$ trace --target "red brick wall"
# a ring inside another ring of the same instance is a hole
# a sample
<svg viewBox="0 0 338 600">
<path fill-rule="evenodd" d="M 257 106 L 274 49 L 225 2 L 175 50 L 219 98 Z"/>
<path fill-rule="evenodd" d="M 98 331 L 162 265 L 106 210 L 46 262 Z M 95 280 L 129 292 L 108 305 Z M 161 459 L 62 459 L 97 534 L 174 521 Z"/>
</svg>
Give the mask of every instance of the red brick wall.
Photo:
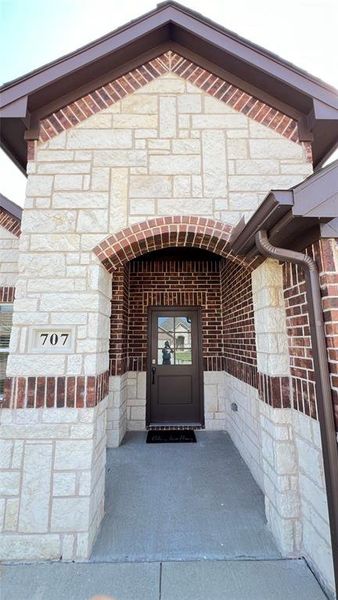
<svg viewBox="0 0 338 600">
<path fill-rule="evenodd" d="M 149 260 L 135 260 L 115 272 L 113 277 L 112 328 L 110 351 L 110 366 L 111 374 L 119 374 L 129 370 L 147 370 L 147 329 L 148 319 L 147 312 L 148 306 L 202 306 L 202 326 L 204 370 L 219 370 L 223 369 L 222 352 L 222 332 L 220 270 L 220 261 L 216 258 L 204 260 L 167 259 Z M 129 281 L 129 318 L 126 326 L 126 298 L 128 294 L 126 282 Z"/>
<path fill-rule="evenodd" d="M 251 272 L 238 263 L 227 261 L 222 263 L 221 274 L 221 287 L 223 311 L 224 351 L 226 371 L 249 384 L 257 387 L 257 364 L 255 334 L 253 302 L 251 278 Z"/>
<path fill-rule="evenodd" d="M 304 273 L 299 266 L 284 264 L 283 268 L 284 278 L 284 295 L 286 304 L 287 324 L 291 373 L 291 384 L 294 408 L 312 417 L 317 419 L 317 411 L 312 350 Z M 337 259 L 335 253 L 336 240 L 321 240 L 305 251 L 315 259 L 319 270 L 322 294 L 328 357 L 337 428 L 338 430 L 338 284 Z"/>
</svg>

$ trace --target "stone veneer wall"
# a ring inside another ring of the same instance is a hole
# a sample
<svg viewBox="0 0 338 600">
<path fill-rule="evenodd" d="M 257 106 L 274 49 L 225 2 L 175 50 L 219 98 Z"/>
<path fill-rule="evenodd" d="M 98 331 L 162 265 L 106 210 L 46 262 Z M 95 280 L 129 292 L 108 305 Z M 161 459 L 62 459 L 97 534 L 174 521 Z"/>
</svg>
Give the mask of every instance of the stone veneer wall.
<svg viewBox="0 0 338 600">
<path fill-rule="evenodd" d="M 0 288 L 9 287 L 15 287 L 18 274 L 18 256 L 19 240 L 17 236 L 6 228 L 2 227 L 0 222 Z"/>
<path fill-rule="evenodd" d="M 94 408 L 68 408 L 22 409 L 18 410 L 2 409 L 0 415 L 0 560 L 27 560 L 58 559 L 71 560 L 88 558 L 103 515 L 106 439 L 106 419 L 107 399 Z"/>
</svg>

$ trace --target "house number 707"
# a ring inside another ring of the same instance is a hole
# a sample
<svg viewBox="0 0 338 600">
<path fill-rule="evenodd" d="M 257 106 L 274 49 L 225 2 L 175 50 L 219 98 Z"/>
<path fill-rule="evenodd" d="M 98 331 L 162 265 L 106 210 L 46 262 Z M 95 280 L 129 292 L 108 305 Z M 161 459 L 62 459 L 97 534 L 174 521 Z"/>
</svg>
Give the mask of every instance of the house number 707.
<svg viewBox="0 0 338 600">
<path fill-rule="evenodd" d="M 54 346 L 60 345 L 65 346 L 69 336 L 69 334 L 64 333 L 60 334 L 54 333 L 42 333 L 41 332 L 40 337 L 42 340 L 42 346 L 45 346 L 49 341 L 49 345 Z"/>
</svg>

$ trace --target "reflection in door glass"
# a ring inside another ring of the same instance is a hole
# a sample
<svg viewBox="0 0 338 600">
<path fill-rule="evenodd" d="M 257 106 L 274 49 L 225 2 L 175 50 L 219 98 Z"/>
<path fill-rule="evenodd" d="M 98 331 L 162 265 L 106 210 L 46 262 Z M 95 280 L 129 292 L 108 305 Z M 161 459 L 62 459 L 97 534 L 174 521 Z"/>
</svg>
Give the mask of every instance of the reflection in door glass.
<svg viewBox="0 0 338 600">
<path fill-rule="evenodd" d="M 170 317 L 162 316 L 158 318 L 158 354 L 157 361 L 158 365 L 183 365 L 192 364 L 192 352 L 191 348 L 192 344 L 191 335 L 191 317 Z"/>
</svg>

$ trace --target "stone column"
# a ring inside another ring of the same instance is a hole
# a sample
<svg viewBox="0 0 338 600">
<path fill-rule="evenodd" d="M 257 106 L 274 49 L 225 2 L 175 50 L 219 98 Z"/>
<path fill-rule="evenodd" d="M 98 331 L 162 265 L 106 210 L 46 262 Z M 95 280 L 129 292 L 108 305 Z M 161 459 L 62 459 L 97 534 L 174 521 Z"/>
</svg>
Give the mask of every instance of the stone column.
<svg viewBox="0 0 338 600">
<path fill-rule="evenodd" d="M 301 541 L 300 508 L 298 481 L 298 461 L 293 436 L 289 380 L 290 372 L 287 339 L 285 306 L 283 294 L 283 280 L 282 267 L 276 260 L 266 259 L 252 274 L 252 279 L 257 350 L 257 362 L 259 381 L 261 445 L 266 514 L 269 525 L 284 556 L 298 555 Z"/>
</svg>

